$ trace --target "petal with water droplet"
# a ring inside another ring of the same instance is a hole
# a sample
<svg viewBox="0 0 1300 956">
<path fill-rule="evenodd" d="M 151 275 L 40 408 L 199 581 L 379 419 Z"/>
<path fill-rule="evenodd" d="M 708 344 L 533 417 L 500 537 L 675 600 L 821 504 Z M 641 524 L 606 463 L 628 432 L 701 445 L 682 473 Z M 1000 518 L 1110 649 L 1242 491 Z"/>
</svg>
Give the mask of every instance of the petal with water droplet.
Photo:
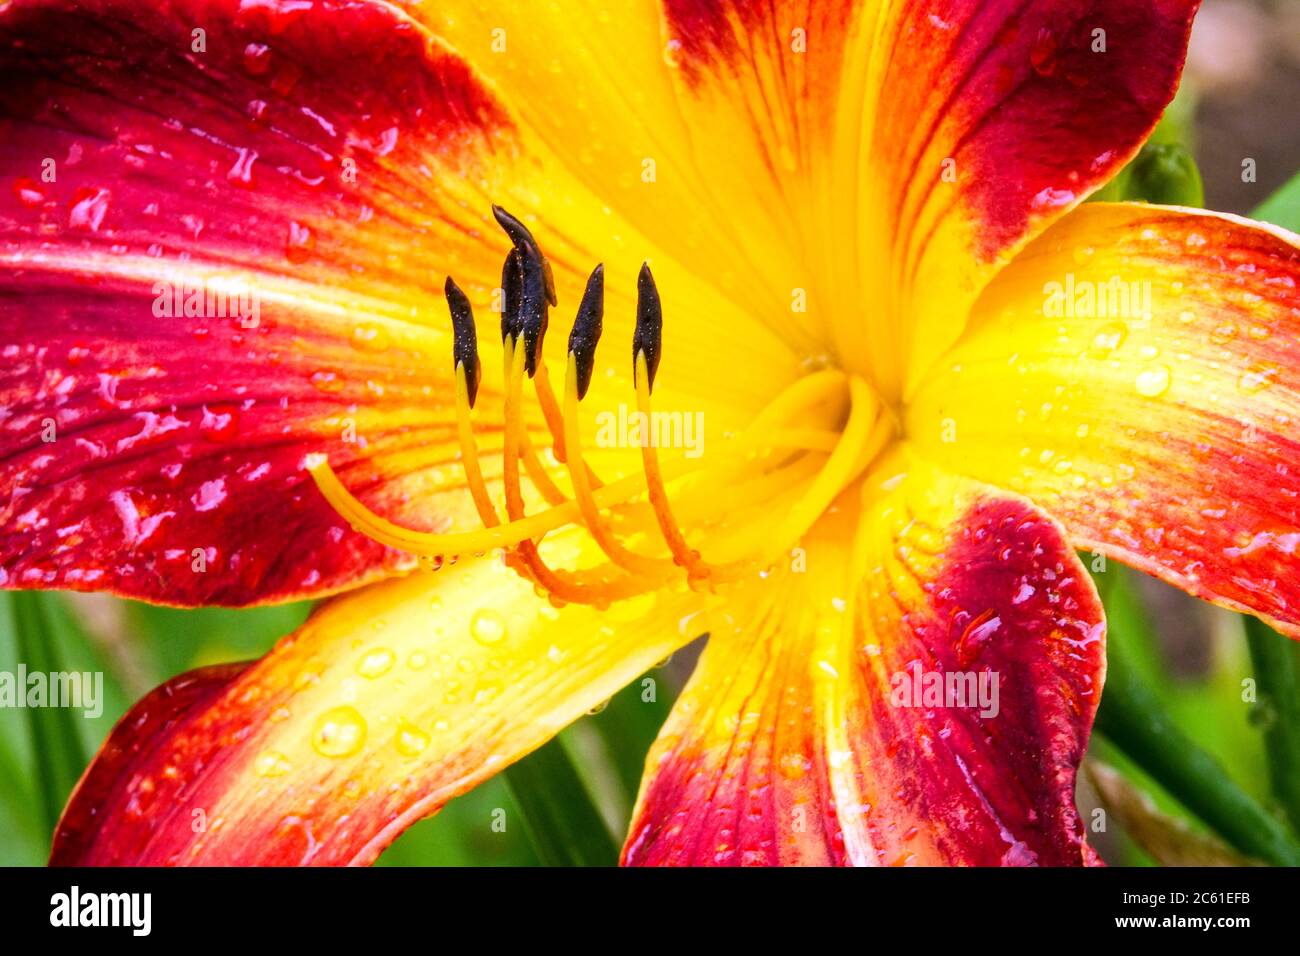
<svg viewBox="0 0 1300 956">
<path fill-rule="evenodd" d="M 1031 246 L 999 276 L 982 298 L 969 333 L 950 358 L 966 370 L 961 377 L 939 370 L 921 387 L 909 410 L 908 432 L 930 456 L 966 474 L 1023 492 L 1062 521 L 1079 547 L 1110 555 L 1208 600 L 1266 616 L 1285 632 L 1300 636 L 1300 581 L 1293 544 L 1300 535 L 1300 447 L 1295 427 L 1300 412 L 1300 237 L 1282 229 L 1200 210 L 1099 203 L 1080 207 Z M 1050 421 L 1016 418 L 1016 410 L 1046 400 L 1055 404 Z M 1052 460 L 1017 454 L 1025 446 L 1053 450 Z M 1071 254 L 1082 244 L 1096 250 L 1085 264 Z M 1111 332 L 1118 321 L 1130 330 L 1118 343 Z M 1099 340 L 1109 348 L 1100 362 L 1095 351 Z M 943 442 L 944 425 L 957 441 Z M 1053 466 L 1068 460 L 1068 474 Z M 1048 300 L 1049 287 L 1063 297 Z"/>
<path fill-rule="evenodd" d="M 676 622 L 701 600 L 687 589 L 660 597 L 635 625 L 610 630 L 597 610 L 570 605 L 548 619 L 530 585 L 492 560 L 466 558 L 435 573 L 391 581 L 333 600 L 259 662 L 183 675 L 143 699 L 115 729 L 70 801 L 56 834 L 52 859 L 59 864 L 334 864 L 370 862 L 406 827 L 538 746 L 692 638 L 681 634 Z M 491 608 L 500 625 L 500 639 L 485 645 L 474 639 L 472 621 L 482 608 Z M 313 835 L 308 847 L 276 837 L 285 818 L 297 820 Z M 192 810 L 197 807 L 224 827 L 194 828 Z M 396 659 L 420 663 L 417 672 L 391 666 Z M 445 601 L 435 616 L 429 609 L 434 592 Z M 548 650 L 561 643 L 567 652 L 555 662 Z M 383 647 L 371 647 L 380 621 Z"/>
<path fill-rule="evenodd" d="M 807 574 L 787 573 L 729 604 L 742 626 L 733 634 L 713 637 L 653 750 L 623 857 L 630 864 L 1076 865 L 1093 861 L 1073 799 L 1073 782 L 1101 691 L 1104 632 L 1101 608 L 1090 580 L 1055 522 L 1023 499 L 911 463 L 906 480 L 870 503 L 854 550 L 850 523 L 807 539 Z M 916 534 L 938 537 L 937 551 L 912 546 Z M 830 600 L 848 579 L 845 614 Z"/>
</svg>

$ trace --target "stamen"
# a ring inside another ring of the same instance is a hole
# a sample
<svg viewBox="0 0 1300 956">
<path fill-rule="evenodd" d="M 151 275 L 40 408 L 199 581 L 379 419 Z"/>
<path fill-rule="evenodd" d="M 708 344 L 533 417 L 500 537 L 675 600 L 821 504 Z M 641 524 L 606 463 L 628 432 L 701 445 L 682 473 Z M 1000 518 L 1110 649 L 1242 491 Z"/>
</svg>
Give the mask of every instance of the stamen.
<svg viewBox="0 0 1300 956">
<path fill-rule="evenodd" d="M 593 496 L 582 457 L 578 412 L 582 376 L 579 357 L 571 350 L 566 380 L 564 418 L 566 429 L 566 438 L 571 454 L 568 464 L 571 480 L 584 523 L 601 549 L 612 562 L 634 573 L 658 576 L 664 576 L 672 571 L 675 562 L 642 556 L 622 546 L 616 539 L 611 527 L 601 514 Z"/>
<path fill-rule="evenodd" d="M 518 557 L 532 578 L 555 598 L 562 602 L 602 605 L 649 590 L 654 583 L 636 579 L 609 580 L 604 576 L 597 578 L 590 573 L 562 573 L 550 568 L 540 555 L 534 540 L 524 540 L 517 545 Z M 518 411 L 524 365 L 518 349 L 507 343 L 506 429 L 503 456 L 503 477 L 507 515 L 513 522 L 524 518 L 524 506 L 519 480 L 518 456 L 521 440 L 521 417 Z"/>
<path fill-rule="evenodd" d="M 446 279 L 444 290 L 452 321 L 454 341 L 453 346 L 453 359 L 458 370 L 463 367 L 468 404 L 471 409 L 475 402 L 481 377 L 481 363 L 477 347 L 476 329 L 469 300 L 450 276 Z"/>
<path fill-rule="evenodd" d="M 521 333 L 520 323 L 522 288 L 522 258 L 517 249 L 512 249 L 506 256 L 502 270 L 502 280 L 503 304 L 501 323 L 501 335 L 503 344 L 509 338 L 518 339 Z"/>
<path fill-rule="evenodd" d="M 525 368 L 530 379 L 535 374 L 537 362 L 549 321 L 549 308 L 557 302 L 551 269 L 530 231 L 518 220 L 499 206 L 493 206 L 494 216 L 512 241 L 518 256 L 518 288 L 517 315 L 513 321 L 516 339 L 522 336 L 525 349 Z"/>
<path fill-rule="evenodd" d="M 486 527 L 494 527 L 500 522 L 482 475 L 476 442 L 474 438 L 470 413 L 472 402 L 470 398 L 465 364 L 458 362 L 456 366 L 457 390 L 456 408 L 458 437 L 467 483 L 480 519 Z"/>
<path fill-rule="evenodd" d="M 542 255 L 540 248 L 531 232 L 522 222 L 498 205 L 493 204 L 492 211 L 495 219 L 507 234 L 516 248 L 524 255 L 530 255 L 541 261 L 543 265 L 544 288 L 547 301 L 552 307 L 558 304 L 553 276 L 549 265 Z"/>
<path fill-rule="evenodd" d="M 594 368 L 595 352 L 603 331 L 604 289 L 604 275 L 603 264 L 598 264 L 589 277 L 568 341 L 568 351 L 570 358 L 569 371 L 575 375 L 576 397 L 579 402 L 585 397 L 589 388 Z"/>
<path fill-rule="evenodd" d="M 435 533 L 404 528 L 372 512 L 346 489 L 323 455 L 309 455 L 303 463 L 328 503 L 357 531 L 383 544 L 422 557 L 442 557 L 506 549 L 506 563 L 557 602 L 602 605 L 659 588 L 683 571 L 693 587 L 731 582 L 757 573 L 809 530 L 849 484 L 854 483 L 891 438 L 897 427 L 862 380 L 831 369 L 801 378 L 772 399 L 739 437 L 730 436 L 706 467 L 688 459 L 662 463 L 648 433 L 641 441 L 641 473 L 605 485 L 584 459 L 578 409 L 590 386 L 603 322 L 603 266 L 593 269 L 570 335 L 562 404 L 554 394 L 542 352 L 550 311 L 557 301 L 550 267 L 530 231 L 516 218 L 495 205 L 492 212 L 513 243 L 502 269 L 504 389 L 502 471 L 504 515 L 498 514 L 482 470 L 472 415 L 482 377 L 475 324 L 469 299 L 450 277 L 444 287 L 452 322 L 457 434 L 468 487 L 483 528 L 473 532 Z M 636 324 L 633 339 L 633 379 L 639 415 L 646 424 L 654 421 L 651 398 L 662 352 L 662 303 L 648 264 L 639 273 Z M 610 562 L 597 567 L 563 570 L 550 567 L 538 548 L 545 534 L 575 524 L 583 525 Z M 573 490 L 572 501 L 557 484 L 535 450 L 523 411 L 523 376 L 531 377 L 557 460 L 566 465 Z M 736 559 L 707 561 L 689 542 L 682 517 L 723 554 Z M 644 555 L 626 545 L 656 531 L 667 546 L 668 556 Z M 549 507 L 527 516 L 520 464 Z M 758 511 L 777 497 L 795 500 L 775 527 Z M 686 479 L 674 486 L 675 506 L 666 488 L 678 479 Z"/>
<path fill-rule="evenodd" d="M 644 356 L 647 394 L 652 394 L 654 381 L 659 366 L 662 336 L 662 310 L 659 294 L 648 265 L 644 262 L 638 277 L 638 294 L 636 322 L 633 341 L 634 382 L 640 370 L 639 357 Z"/>
<path fill-rule="evenodd" d="M 518 450 L 530 479 L 546 501 L 553 506 L 562 504 L 568 500 L 563 491 L 556 485 L 538 456 L 527 429 L 523 427 L 521 406 L 517 401 L 513 407 L 513 414 L 519 415 L 519 432 Z M 511 380 L 512 366 L 516 352 L 522 352 L 514 338 L 510 338 L 505 341 L 504 352 L 504 372 L 507 383 Z M 512 413 L 511 405 L 506 403 L 507 429 L 509 425 L 509 417 Z"/>
</svg>

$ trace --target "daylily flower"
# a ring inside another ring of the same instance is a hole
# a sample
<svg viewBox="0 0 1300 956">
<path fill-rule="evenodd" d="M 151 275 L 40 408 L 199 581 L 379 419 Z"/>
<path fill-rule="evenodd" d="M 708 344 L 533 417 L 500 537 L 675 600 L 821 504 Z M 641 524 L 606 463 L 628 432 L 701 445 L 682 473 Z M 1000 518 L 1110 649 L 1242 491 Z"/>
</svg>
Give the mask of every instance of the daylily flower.
<svg viewBox="0 0 1300 956">
<path fill-rule="evenodd" d="M 1076 548 L 1139 568 L 1197 595 L 1300 633 L 1297 329 L 1300 238 L 1276 228 L 1194 209 L 1080 202 L 1133 157 L 1177 87 L 1195 0 L 854 0 L 361 3 L 341 0 L 11 0 L 0 9 L 1 566 L 6 587 L 97 590 L 179 605 L 245 605 L 338 594 L 259 662 L 187 673 L 149 695 L 119 724 L 75 792 L 54 840 L 55 863 L 368 863 L 406 827 L 530 751 L 690 640 L 708 632 L 707 648 L 652 752 L 623 856 L 627 863 L 1092 863 L 1072 791 L 1104 680 L 1104 614 Z M 641 411 L 682 428 L 703 416 L 702 446 L 642 447 Z M 961 688 L 997 688 L 996 702 L 952 698 Z"/>
</svg>

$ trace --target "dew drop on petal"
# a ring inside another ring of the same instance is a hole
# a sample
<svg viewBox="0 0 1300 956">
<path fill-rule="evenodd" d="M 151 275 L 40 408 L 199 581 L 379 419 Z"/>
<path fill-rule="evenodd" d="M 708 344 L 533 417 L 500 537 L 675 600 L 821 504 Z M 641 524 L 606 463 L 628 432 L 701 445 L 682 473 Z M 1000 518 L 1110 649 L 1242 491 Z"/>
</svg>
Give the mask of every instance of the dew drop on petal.
<svg viewBox="0 0 1300 956">
<path fill-rule="evenodd" d="M 82 228 L 94 232 L 98 232 L 107 213 L 111 199 L 110 190 L 82 188 L 75 195 L 69 217 L 69 227 L 74 228 Z"/>
<path fill-rule="evenodd" d="M 1057 53 L 1057 40 L 1048 29 L 1040 29 L 1031 47 L 1030 54 L 1030 62 L 1034 72 L 1043 77 L 1051 76 L 1055 72 Z"/>
<path fill-rule="evenodd" d="M 431 739 L 430 735 L 421 730 L 413 724 L 403 719 L 397 727 L 394 744 L 399 753 L 405 756 L 412 757 L 417 756 L 427 748 Z"/>
<path fill-rule="evenodd" d="M 1230 322 L 1223 322 L 1216 325 L 1211 331 L 1209 337 L 1212 343 L 1219 345 L 1225 344 L 1235 337 L 1237 330 L 1235 325 Z"/>
<path fill-rule="evenodd" d="M 1127 335 L 1127 327 L 1121 323 L 1112 323 L 1104 326 L 1097 331 L 1092 341 L 1091 354 L 1097 358 L 1105 358 L 1115 352 L 1123 343 Z"/>
<path fill-rule="evenodd" d="M 311 741 L 313 748 L 323 756 L 336 758 L 350 756 L 358 752 L 365 743 L 367 729 L 365 721 L 357 709 L 349 705 L 343 705 L 329 710 L 318 717 L 313 729 Z"/>
<path fill-rule="evenodd" d="M 1171 383 L 1171 371 L 1166 365 L 1156 365 L 1139 372 L 1135 379 L 1134 385 L 1138 393 L 1145 397 L 1157 397 L 1168 391 Z"/>
<path fill-rule="evenodd" d="M 282 776 L 290 772 L 291 764 L 284 754 L 273 750 L 269 750 L 259 754 L 254 763 L 254 772 L 261 777 L 271 777 Z"/>
<path fill-rule="evenodd" d="M 1242 373 L 1238 381 L 1238 389 L 1245 394 L 1253 394 L 1268 388 L 1275 380 L 1279 371 L 1278 366 L 1267 364 L 1253 365 Z"/>
<path fill-rule="evenodd" d="M 310 228 L 293 220 L 289 226 L 289 232 L 285 249 L 286 256 L 291 263 L 302 264 L 312 257 L 315 246 L 315 237 Z"/>
<path fill-rule="evenodd" d="M 396 658 L 395 652 L 388 648 L 378 648 L 364 655 L 357 664 L 356 670 L 359 675 L 368 679 L 375 679 L 385 674 L 393 668 Z"/>
<path fill-rule="evenodd" d="M 35 181 L 27 177 L 19 177 L 14 182 L 12 188 L 16 199 L 25 207 L 33 208 L 42 204 L 46 199 L 45 193 Z"/>
<path fill-rule="evenodd" d="M 472 617 L 469 625 L 471 637 L 477 642 L 485 646 L 490 646 L 498 644 L 505 638 L 507 631 L 506 622 L 500 613 L 490 608 L 480 608 Z"/>
<path fill-rule="evenodd" d="M 235 161 L 227 173 L 227 180 L 237 187 L 249 189 L 254 187 L 253 167 L 258 157 L 258 152 L 247 148 L 240 148 Z"/>
<path fill-rule="evenodd" d="M 243 52 L 243 65 L 246 72 L 253 76 L 262 76 L 269 72 L 271 65 L 271 52 L 267 44 L 255 43 L 248 43 Z"/>
<path fill-rule="evenodd" d="M 224 403 L 203 406 L 199 429 L 204 439 L 216 443 L 226 443 L 238 436 L 240 411 L 236 405 Z"/>
</svg>

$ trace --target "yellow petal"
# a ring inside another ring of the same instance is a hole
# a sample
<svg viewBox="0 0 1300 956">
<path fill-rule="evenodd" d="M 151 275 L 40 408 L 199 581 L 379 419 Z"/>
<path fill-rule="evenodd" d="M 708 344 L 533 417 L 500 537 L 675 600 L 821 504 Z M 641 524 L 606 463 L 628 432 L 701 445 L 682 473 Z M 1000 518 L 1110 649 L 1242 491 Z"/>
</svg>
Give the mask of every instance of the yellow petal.
<svg viewBox="0 0 1300 956">
<path fill-rule="evenodd" d="M 1028 248 L 992 285 L 976 309 L 972 328 L 921 389 L 908 411 L 907 432 L 924 454 L 956 471 L 1024 493 L 1063 522 L 1077 545 L 1124 561 L 1201 597 L 1267 617 L 1288 633 L 1300 633 L 1300 591 L 1293 565 L 1300 536 L 1300 479 L 1295 424 L 1300 413 L 1297 343 L 1300 312 L 1300 238 L 1283 230 L 1203 211 L 1120 204 L 1082 206 Z"/>
</svg>

